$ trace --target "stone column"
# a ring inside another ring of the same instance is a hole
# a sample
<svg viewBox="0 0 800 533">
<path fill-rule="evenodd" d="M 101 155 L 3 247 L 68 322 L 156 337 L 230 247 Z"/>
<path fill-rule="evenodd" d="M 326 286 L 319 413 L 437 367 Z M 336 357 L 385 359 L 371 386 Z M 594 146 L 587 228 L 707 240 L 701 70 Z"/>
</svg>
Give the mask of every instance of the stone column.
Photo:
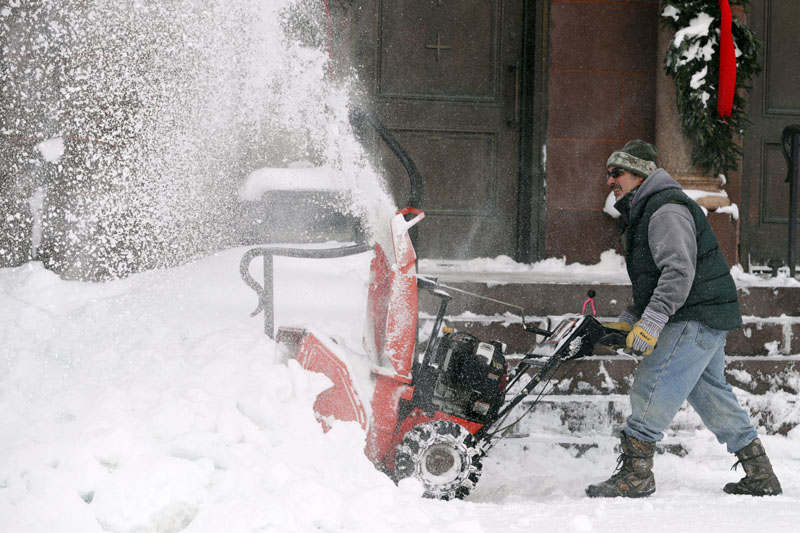
<svg viewBox="0 0 800 533">
<path fill-rule="evenodd" d="M 664 168 L 686 189 L 705 191 L 718 194 L 723 181 L 720 177 L 706 174 L 691 163 L 692 144 L 682 133 L 676 101 L 676 93 L 673 79 L 664 70 L 663 62 L 669 44 L 673 36 L 673 31 L 663 28 L 659 19 L 658 62 L 656 73 L 656 132 L 655 139 L 659 154 L 659 165 Z M 712 196 L 698 198 L 698 203 L 707 209 L 714 210 L 731 204 L 727 197 Z"/>
<path fill-rule="evenodd" d="M 661 25 L 659 16 L 656 79 L 656 145 L 659 151 L 659 165 L 664 168 L 687 190 L 704 191 L 710 193 L 720 193 L 723 181 L 720 177 L 705 173 L 691 163 L 692 144 L 682 133 L 676 101 L 674 80 L 666 74 L 663 63 L 667 48 L 675 33 Z M 722 251 L 731 266 L 739 262 L 738 250 L 739 244 L 739 225 L 738 216 L 709 216 L 708 219 L 717 237 Z M 731 202 L 728 196 L 701 196 L 695 201 L 712 213 L 722 207 L 730 206 Z M 663 6 L 660 6 L 659 15 L 663 10 Z"/>
</svg>

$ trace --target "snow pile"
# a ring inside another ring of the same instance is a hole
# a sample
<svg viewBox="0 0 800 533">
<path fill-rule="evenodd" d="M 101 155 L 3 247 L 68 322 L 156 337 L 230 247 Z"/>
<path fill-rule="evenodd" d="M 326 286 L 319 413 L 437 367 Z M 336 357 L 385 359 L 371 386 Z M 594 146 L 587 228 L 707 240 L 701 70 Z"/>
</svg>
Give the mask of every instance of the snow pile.
<svg viewBox="0 0 800 533">
<path fill-rule="evenodd" d="M 176 531 L 304 531 L 320 528 L 328 530 L 374 518 L 371 513 L 390 513 L 398 501 L 416 498 L 398 490 L 363 457 L 364 434 L 359 425 L 339 424 L 326 436 L 314 418 L 312 407 L 316 394 L 328 386 L 326 378 L 304 371 L 293 361 L 284 364 L 273 343 L 261 331 L 258 319 L 247 319 L 253 296 L 239 278 L 236 264 L 242 251 L 237 250 L 168 272 L 153 272 L 101 285 L 63 281 L 37 263 L 0 271 L 0 334 L 4 340 L 0 360 L 0 418 L 5 422 L 0 447 L 0 530 L 9 532 Z M 362 501 L 369 500 L 370 511 L 363 514 Z M 318 295 L 326 292 L 316 283 Z"/>
<path fill-rule="evenodd" d="M 339 423 L 326 435 L 313 417 L 314 396 L 329 385 L 326 379 L 283 360 L 274 343 L 263 334 L 260 317 L 249 317 L 256 297 L 239 278 L 238 265 L 243 249 L 234 249 L 179 268 L 143 273 L 103 284 L 63 281 L 37 263 L 0 271 L 0 418 L 0 531 L 34 533 L 234 532 L 269 531 L 523 532 L 532 530 L 609 531 L 642 520 L 653 531 L 787 530 L 800 516 L 799 430 L 786 437 L 762 436 L 787 494 L 770 500 L 724 496 L 720 486 L 741 476 L 728 470 L 734 461 L 706 430 L 669 434 L 685 446 L 687 457 L 664 455 L 656 458 L 657 493 L 647 501 L 594 501 L 583 496 L 584 485 L 606 478 L 615 466 L 614 428 L 604 426 L 600 433 L 553 435 L 537 432 L 542 426 L 535 415 L 527 426 L 529 436 L 506 440 L 487 457 L 483 478 L 467 501 L 439 502 L 419 499 L 420 486 L 412 481 L 397 486 L 370 465 L 362 452 L 366 435 L 356 423 Z M 288 263 L 276 277 L 278 286 L 301 287 L 321 299 L 342 297 L 331 290 L 342 266 L 319 269 L 312 279 Z M 350 322 L 356 338 L 361 331 L 355 304 L 348 303 L 333 320 Z M 330 310 L 306 306 L 306 319 L 325 326 Z M 599 447 L 563 447 L 558 444 L 583 438 Z M 359 286 L 360 268 L 353 267 L 351 287 Z"/>
</svg>

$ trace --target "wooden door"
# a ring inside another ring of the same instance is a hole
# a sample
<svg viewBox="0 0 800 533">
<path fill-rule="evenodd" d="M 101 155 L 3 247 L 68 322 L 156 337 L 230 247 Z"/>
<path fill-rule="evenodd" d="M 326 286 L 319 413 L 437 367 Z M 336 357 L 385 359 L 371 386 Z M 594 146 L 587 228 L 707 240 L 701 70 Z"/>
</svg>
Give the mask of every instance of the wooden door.
<svg viewBox="0 0 800 533">
<path fill-rule="evenodd" d="M 529 239 L 539 228 L 525 229 L 526 235 L 518 235 L 518 197 L 520 182 L 520 126 L 523 109 L 523 0 L 371 0 L 358 11 L 360 53 L 356 55 L 364 77 L 369 80 L 372 109 L 405 149 L 420 171 L 424 181 L 422 203 L 427 218 L 419 226 L 415 244 L 421 257 L 457 259 L 504 255 L 517 256 L 518 240 Z M 391 190 L 400 205 L 409 197 L 409 178 L 397 159 L 376 141 Z"/>
<path fill-rule="evenodd" d="M 753 124 L 744 140 L 744 154 L 742 164 L 742 186 L 741 259 L 752 267 L 765 266 L 772 261 L 786 261 L 788 254 L 789 183 L 785 182 L 788 170 L 780 145 L 782 129 L 791 124 L 800 124 L 800 63 L 800 2 L 780 0 L 755 0 L 752 5 L 748 23 L 764 46 L 761 60 L 763 71 L 754 82 L 750 97 L 749 111 Z"/>
</svg>

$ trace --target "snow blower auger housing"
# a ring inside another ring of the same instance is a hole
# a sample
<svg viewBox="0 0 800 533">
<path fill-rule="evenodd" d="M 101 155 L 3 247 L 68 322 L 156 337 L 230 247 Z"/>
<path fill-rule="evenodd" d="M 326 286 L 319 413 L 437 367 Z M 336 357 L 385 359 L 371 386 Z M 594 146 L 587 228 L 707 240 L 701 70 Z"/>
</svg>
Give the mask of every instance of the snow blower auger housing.
<svg viewBox="0 0 800 533">
<path fill-rule="evenodd" d="M 534 346 L 512 371 L 506 362 L 504 343 L 496 340 L 484 341 L 464 332 L 441 332 L 450 295 L 435 281 L 418 276 L 415 253 L 407 230 L 424 218 L 422 210 L 406 208 L 398 212 L 391 221 L 393 262 L 378 244 L 371 264 L 363 354 L 352 354 L 325 333 L 299 328 L 279 327 L 275 340 L 305 368 L 325 374 L 334 384 L 319 395 L 313 408 L 326 431 L 332 419 L 359 422 L 367 432 L 365 454 L 378 468 L 397 481 L 414 476 L 424 485 L 424 496 L 441 499 L 463 498 L 472 491 L 481 474 L 483 456 L 521 417 L 510 424 L 506 422 L 512 410 L 533 392 L 538 384 L 548 379 L 562 362 L 591 355 L 595 344 L 617 345 L 625 340 L 589 315 L 565 320 L 552 332 L 526 326 L 523 312 L 522 323 L 529 332 L 547 336 L 547 342 Z M 432 331 L 424 349 L 417 355 L 418 291 L 427 291 L 441 300 Z M 348 357 L 367 357 L 372 363 L 370 395 L 352 373 Z M 524 376 L 531 378 L 521 387 Z M 509 395 L 515 383 L 517 392 Z M 539 400 L 534 396 L 529 405 Z"/>
</svg>

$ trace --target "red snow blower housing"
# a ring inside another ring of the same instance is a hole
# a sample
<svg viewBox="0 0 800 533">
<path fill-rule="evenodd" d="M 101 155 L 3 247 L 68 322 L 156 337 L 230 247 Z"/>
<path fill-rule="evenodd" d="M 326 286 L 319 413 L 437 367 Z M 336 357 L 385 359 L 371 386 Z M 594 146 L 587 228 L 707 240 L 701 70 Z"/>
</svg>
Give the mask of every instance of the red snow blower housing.
<svg viewBox="0 0 800 533">
<path fill-rule="evenodd" d="M 353 354 L 326 333 L 297 328 L 279 327 L 275 340 L 305 368 L 327 375 L 333 385 L 319 395 L 313 408 L 324 427 L 329 427 L 332 419 L 359 422 L 367 432 L 366 455 L 375 465 L 397 481 L 413 476 L 421 481 L 427 497 L 442 499 L 462 498 L 469 494 L 481 476 L 482 459 L 489 450 L 517 422 L 506 423 L 509 414 L 520 402 L 531 394 L 537 385 L 549 377 L 562 362 L 591 355 L 595 343 L 618 344 L 624 341 L 615 330 L 606 329 L 590 315 L 564 321 L 552 332 L 525 325 L 523 312 L 522 324 L 530 332 L 547 336 L 547 342 L 535 346 L 510 372 L 506 362 L 503 343 L 496 340 L 483 341 L 465 332 L 442 332 L 443 319 L 451 296 L 436 282 L 417 275 L 416 255 L 407 230 L 424 218 L 424 212 L 409 207 L 397 212 L 391 222 L 393 248 L 388 256 L 378 244 L 371 264 L 364 343 L 365 354 Z M 427 291 L 440 299 L 438 312 L 424 349 L 417 350 L 418 291 Z M 371 360 L 372 397 L 357 385 L 348 360 L 353 356 Z M 522 386 L 524 375 L 530 379 Z"/>
</svg>

